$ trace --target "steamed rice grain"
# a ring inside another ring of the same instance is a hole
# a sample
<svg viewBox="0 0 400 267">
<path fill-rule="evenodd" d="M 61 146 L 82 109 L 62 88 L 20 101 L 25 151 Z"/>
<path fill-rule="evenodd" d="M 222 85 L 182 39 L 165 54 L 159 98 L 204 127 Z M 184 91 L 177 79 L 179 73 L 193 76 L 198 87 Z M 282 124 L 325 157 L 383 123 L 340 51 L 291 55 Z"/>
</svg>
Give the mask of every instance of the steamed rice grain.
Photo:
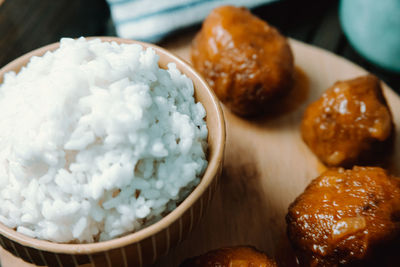
<svg viewBox="0 0 400 267">
<path fill-rule="evenodd" d="M 5 75 L 4 82 L 0 87 L 0 129 L 0 222 L 22 233 L 36 238 L 59 242 L 90 242 L 108 240 L 140 229 L 160 219 L 188 195 L 198 183 L 207 165 L 206 156 L 208 131 L 205 121 L 206 113 L 201 103 L 195 103 L 193 82 L 180 72 L 171 62 L 167 71 L 158 67 L 158 57 L 152 49 L 144 49 L 139 45 L 102 42 L 98 39 L 89 41 L 82 38 L 75 40 L 66 38 L 61 40 L 60 48 L 41 57 L 33 57 L 28 65 L 17 74 L 9 73 Z"/>
</svg>

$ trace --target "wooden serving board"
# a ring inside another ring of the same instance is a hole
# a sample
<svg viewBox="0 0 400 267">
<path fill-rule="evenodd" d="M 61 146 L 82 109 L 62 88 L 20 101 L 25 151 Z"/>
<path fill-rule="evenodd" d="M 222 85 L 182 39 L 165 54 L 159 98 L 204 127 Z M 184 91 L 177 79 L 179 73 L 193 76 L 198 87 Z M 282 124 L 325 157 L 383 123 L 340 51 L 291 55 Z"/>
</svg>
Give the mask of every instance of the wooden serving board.
<svg viewBox="0 0 400 267">
<path fill-rule="evenodd" d="M 302 141 L 299 128 L 302 115 L 307 105 L 318 98 L 324 90 L 338 80 L 348 79 L 363 75 L 366 71 L 352 63 L 329 52 L 290 39 L 297 67 L 297 86 L 274 114 L 257 119 L 247 120 L 236 116 L 224 107 L 224 113 L 227 126 L 227 137 L 224 167 L 219 189 L 201 223 L 186 240 L 158 261 L 154 266 L 177 266 L 186 258 L 201 254 L 209 250 L 225 246 L 244 245 L 252 245 L 278 259 L 282 267 L 289 264 L 284 262 L 290 253 L 285 232 L 285 217 L 288 205 L 301 193 L 309 182 L 325 169 Z M 391 108 L 396 126 L 395 150 L 387 165 L 391 173 L 400 177 L 400 97 L 385 85 L 384 92 Z M 189 35 L 164 46 L 189 61 L 190 43 L 193 36 Z M 1 249 L 0 254 L 2 266 L 30 266 Z"/>
</svg>

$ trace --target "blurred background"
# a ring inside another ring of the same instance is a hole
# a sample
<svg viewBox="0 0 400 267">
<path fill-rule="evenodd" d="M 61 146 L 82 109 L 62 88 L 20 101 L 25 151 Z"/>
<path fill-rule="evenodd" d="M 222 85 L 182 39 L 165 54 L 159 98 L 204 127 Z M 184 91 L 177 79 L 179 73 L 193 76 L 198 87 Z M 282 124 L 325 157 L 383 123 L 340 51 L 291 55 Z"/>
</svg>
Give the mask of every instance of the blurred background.
<svg viewBox="0 0 400 267">
<path fill-rule="evenodd" d="M 119 30 L 113 20 L 115 13 L 110 7 L 120 4 L 126 4 L 127 0 L 72 0 L 0 0 L 0 68 L 22 54 L 45 45 L 58 41 L 62 37 L 96 36 L 103 35 L 115 36 Z M 342 11 L 342 21 L 349 27 L 345 27 L 347 38 L 344 32 L 339 17 L 339 6 L 344 4 L 360 2 L 365 4 L 370 1 L 343 0 L 341 4 L 339 0 L 304 0 L 300 1 L 282 0 L 278 1 L 270 0 L 252 9 L 254 13 L 276 27 L 286 36 L 323 48 L 350 60 L 378 76 L 400 94 L 400 71 L 390 66 L 384 69 L 374 62 L 357 44 L 357 40 L 350 40 L 353 36 L 357 37 L 357 32 L 349 26 L 355 25 L 353 20 L 359 20 L 356 13 L 360 12 L 358 6 L 346 7 L 346 11 L 351 11 L 350 15 Z M 161 45 L 173 41 L 177 36 L 198 30 L 201 26 L 198 22 L 193 25 L 178 27 L 165 36 L 157 36 L 152 41 Z M 400 14 L 400 0 L 389 0 L 379 1 L 371 0 L 380 3 L 387 1 L 397 4 L 398 9 L 386 6 L 396 14 Z M 385 32 L 389 37 L 396 33 L 376 28 L 377 32 Z M 156 2 L 167 3 L 172 0 L 156 1 L 146 0 L 150 6 Z M 400 55 L 393 55 L 394 63 L 400 62 Z M 135 14 L 135 10 L 126 9 L 125 14 Z M 365 23 L 364 32 L 374 28 Z M 394 28 L 400 39 L 400 27 Z M 364 11 L 366 18 L 372 17 Z M 372 6 L 365 10 L 377 9 Z M 385 43 L 385 39 L 378 42 Z M 382 18 L 388 17 L 381 14 Z M 372 42 L 365 42 L 372 45 Z M 203 2 L 213 2 L 208 0 Z M 357 51 L 352 47 L 356 47 Z"/>
</svg>

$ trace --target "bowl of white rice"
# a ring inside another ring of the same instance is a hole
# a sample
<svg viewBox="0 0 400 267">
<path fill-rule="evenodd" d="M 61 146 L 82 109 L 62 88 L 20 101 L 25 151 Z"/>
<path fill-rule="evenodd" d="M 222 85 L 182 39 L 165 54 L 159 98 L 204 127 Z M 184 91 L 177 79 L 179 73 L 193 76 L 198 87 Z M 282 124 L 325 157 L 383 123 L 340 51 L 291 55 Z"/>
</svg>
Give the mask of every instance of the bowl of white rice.
<svg viewBox="0 0 400 267">
<path fill-rule="evenodd" d="M 209 205 L 221 171 L 225 140 L 225 125 L 219 102 L 204 80 L 187 63 L 165 50 L 150 44 L 110 37 L 72 39 L 63 37 L 60 42 L 38 49 L 15 60 L 0 70 L 0 179 L 0 245 L 18 257 L 37 265 L 58 266 L 78 266 L 84 264 L 95 266 L 140 266 L 150 264 L 182 240 L 197 224 Z"/>
</svg>

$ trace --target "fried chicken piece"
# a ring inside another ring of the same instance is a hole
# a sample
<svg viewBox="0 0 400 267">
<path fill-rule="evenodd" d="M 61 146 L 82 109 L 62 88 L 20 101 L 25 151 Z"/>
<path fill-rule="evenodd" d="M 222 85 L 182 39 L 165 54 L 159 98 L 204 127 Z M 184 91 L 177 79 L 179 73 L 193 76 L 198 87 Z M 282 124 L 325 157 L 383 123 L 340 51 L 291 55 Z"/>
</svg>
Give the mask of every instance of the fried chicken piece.
<svg viewBox="0 0 400 267">
<path fill-rule="evenodd" d="M 390 151 L 394 128 L 392 120 L 392 116 L 383 94 L 379 79 L 372 75 L 367 75 L 355 79 L 337 82 L 324 93 L 318 100 L 313 103 L 306 109 L 302 122 L 301 131 L 303 139 L 308 146 L 319 158 L 323 163 L 329 166 L 349 166 L 366 162 L 374 161 L 374 154 L 378 154 L 384 151 Z"/>
<path fill-rule="evenodd" d="M 287 41 L 275 28 L 253 15 L 245 8 L 240 8 L 232 6 L 222 6 L 213 10 L 204 22 L 202 28 L 193 41 L 191 55 L 193 65 L 205 78 L 220 100 L 235 113 L 243 116 L 258 115 L 267 109 L 270 104 L 289 91 L 293 83 L 294 67 L 292 51 Z"/>
<path fill-rule="evenodd" d="M 381 167 L 355 167 L 351 170 L 346 170 L 342 168 L 328 170 L 312 181 L 302 194 L 290 206 L 286 217 L 288 237 L 299 259 L 303 266 L 366 266 L 377 258 L 380 263 L 384 257 L 380 256 L 381 251 L 388 250 L 394 241 L 399 241 L 400 225 L 400 179 L 389 175 Z"/>
<path fill-rule="evenodd" d="M 238 247 L 233 247 L 223 248 L 215 250 L 210 251 L 202 255 L 192 258 L 185 260 L 179 267 L 277 267 L 276 263 L 268 258 L 265 254 L 251 247 L 245 246 L 240 246 Z"/>
</svg>

